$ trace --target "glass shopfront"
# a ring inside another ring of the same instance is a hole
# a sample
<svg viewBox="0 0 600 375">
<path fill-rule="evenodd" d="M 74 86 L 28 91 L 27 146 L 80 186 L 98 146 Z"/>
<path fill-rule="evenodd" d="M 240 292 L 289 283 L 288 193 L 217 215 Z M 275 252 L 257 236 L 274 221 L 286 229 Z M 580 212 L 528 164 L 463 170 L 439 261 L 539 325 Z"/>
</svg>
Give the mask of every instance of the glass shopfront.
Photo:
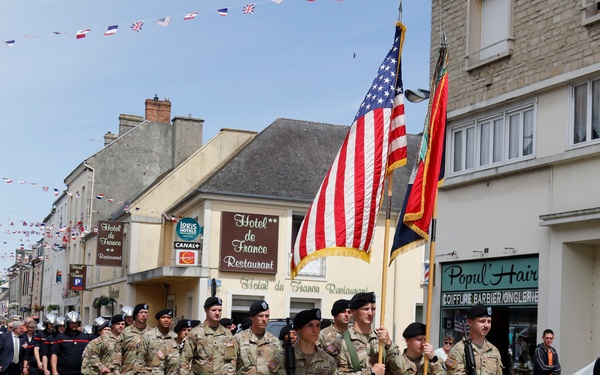
<svg viewBox="0 0 600 375">
<path fill-rule="evenodd" d="M 471 305 L 481 303 L 492 307 L 492 329 L 486 338 L 499 349 L 505 368 L 505 374 L 522 375 L 532 374 L 531 358 L 536 345 L 537 336 L 538 256 L 530 257 L 509 257 L 466 262 L 442 263 L 441 268 L 442 281 L 441 290 L 441 317 L 440 338 L 447 336 L 454 336 L 454 342 L 461 340 L 469 331 L 466 314 Z"/>
</svg>

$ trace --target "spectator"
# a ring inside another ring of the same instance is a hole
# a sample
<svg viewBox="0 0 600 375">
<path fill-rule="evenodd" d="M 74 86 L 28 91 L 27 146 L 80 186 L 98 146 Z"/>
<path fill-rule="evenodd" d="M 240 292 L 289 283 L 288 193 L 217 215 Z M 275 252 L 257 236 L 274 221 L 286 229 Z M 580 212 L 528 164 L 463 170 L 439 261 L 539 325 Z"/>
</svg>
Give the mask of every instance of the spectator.
<svg viewBox="0 0 600 375">
<path fill-rule="evenodd" d="M 545 329 L 542 336 L 543 342 L 536 347 L 533 359 L 533 375 L 561 375 L 561 367 L 556 349 L 551 346 L 555 335 L 551 329 Z"/>
</svg>

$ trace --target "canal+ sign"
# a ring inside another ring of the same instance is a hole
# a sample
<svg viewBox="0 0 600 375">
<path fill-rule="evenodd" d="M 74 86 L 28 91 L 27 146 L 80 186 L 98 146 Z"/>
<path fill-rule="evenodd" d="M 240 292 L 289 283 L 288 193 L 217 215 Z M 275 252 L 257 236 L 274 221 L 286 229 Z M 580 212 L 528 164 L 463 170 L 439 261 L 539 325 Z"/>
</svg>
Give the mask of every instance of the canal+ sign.
<svg viewBox="0 0 600 375">
<path fill-rule="evenodd" d="M 177 236 L 183 240 L 188 241 L 192 241 L 196 239 L 201 233 L 201 228 L 199 224 L 195 219 L 191 218 L 183 218 L 177 223 L 176 230 Z"/>
</svg>

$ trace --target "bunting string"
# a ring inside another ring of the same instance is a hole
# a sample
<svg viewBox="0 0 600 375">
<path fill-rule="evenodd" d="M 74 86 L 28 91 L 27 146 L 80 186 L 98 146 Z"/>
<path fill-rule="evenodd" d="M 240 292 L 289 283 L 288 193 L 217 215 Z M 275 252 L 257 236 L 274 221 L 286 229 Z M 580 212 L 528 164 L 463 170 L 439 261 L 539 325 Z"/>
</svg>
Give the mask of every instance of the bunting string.
<svg viewBox="0 0 600 375">
<path fill-rule="evenodd" d="M 49 36 L 69 35 L 73 35 L 78 39 L 83 39 L 91 35 L 100 33 L 104 36 L 112 36 L 116 34 L 121 30 L 129 30 L 135 32 L 142 32 L 152 21 L 156 26 L 168 28 L 174 20 L 181 18 L 183 22 L 193 20 L 200 15 L 199 10 L 185 14 L 166 16 L 161 18 L 157 17 L 152 19 L 135 20 L 128 23 L 116 24 L 112 24 L 105 27 L 100 27 L 86 28 L 74 31 L 50 31 L 43 35 L 24 35 L 19 38 L 1 39 L 4 44 L 9 47 L 13 47 L 19 40 L 37 39 Z M 210 14 L 223 17 L 231 14 L 248 15 L 254 14 L 258 5 L 269 4 L 282 4 L 284 0 L 266 0 L 261 2 L 218 8 L 210 12 L 203 12 L 202 15 L 211 13 Z M 309 2 L 316 2 L 316 0 L 305 0 Z M 337 2 L 343 2 L 343 0 L 334 0 Z"/>
</svg>

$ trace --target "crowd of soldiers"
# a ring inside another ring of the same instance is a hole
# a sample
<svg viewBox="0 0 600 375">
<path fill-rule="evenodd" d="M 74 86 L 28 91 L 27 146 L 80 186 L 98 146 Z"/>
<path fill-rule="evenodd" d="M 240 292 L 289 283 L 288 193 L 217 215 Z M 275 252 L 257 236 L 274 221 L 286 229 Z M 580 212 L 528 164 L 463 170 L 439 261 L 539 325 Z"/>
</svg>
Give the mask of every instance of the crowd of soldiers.
<svg viewBox="0 0 600 375">
<path fill-rule="evenodd" d="M 470 336 L 459 342 L 450 352 L 445 362 L 435 356 L 433 346 L 425 341 L 426 328 L 424 324 L 416 322 L 409 324 L 403 333 L 407 349 L 401 350 L 392 340 L 387 329 L 383 326 L 373 329 L 376 308 L 375 293 L 358 293 L 349 300 L 337 300 L 332 307 L 333 323 L 321 331 L 321 311 L 317 309 L 300 311 L 293 319 L 293 325 L 285 327 L 277 338 L 266 330 L 271 315 L 267 301 L 256 301 L 250 305 L 248 322 L 234 334 L 236 326 L 231 326 L 231 320 L 222 319 L 222 299 L 210 296 L 204 303 L 205 322 L 182 319 L 172 329 L 173 309 L 162 309 L 155 314 L 156 328 L 150 328 L 148 324 L 149 305 L 141 303 L 132 308 L 128 306 L 110 319 L 97 318 L 91 327 L 82 330 L 80 314 L 74 311 L 67 313 L 64 318 L 49 314 L 44 316 L 36 334 L 34 322 L 27 322 L 27 332 L 21 322 L 13 322 L 10 332 L 22 334 L 23 359 L 20 370 L 21 375 L 153 375 L 230 374 L 255 375 L 262 374 L 329 375 L 338 374 L 393 375 L 423 374 L 425 365 L 431 375 L 450 374 L 502 374 L 502 366 L 498 350 L 484 338 L 491 326 L 491 309 L 482 305 L 473 306 L 467 314 L 470 326 Z M 0 343 L 0 358 L 3 349 Z"/>
</svg>

